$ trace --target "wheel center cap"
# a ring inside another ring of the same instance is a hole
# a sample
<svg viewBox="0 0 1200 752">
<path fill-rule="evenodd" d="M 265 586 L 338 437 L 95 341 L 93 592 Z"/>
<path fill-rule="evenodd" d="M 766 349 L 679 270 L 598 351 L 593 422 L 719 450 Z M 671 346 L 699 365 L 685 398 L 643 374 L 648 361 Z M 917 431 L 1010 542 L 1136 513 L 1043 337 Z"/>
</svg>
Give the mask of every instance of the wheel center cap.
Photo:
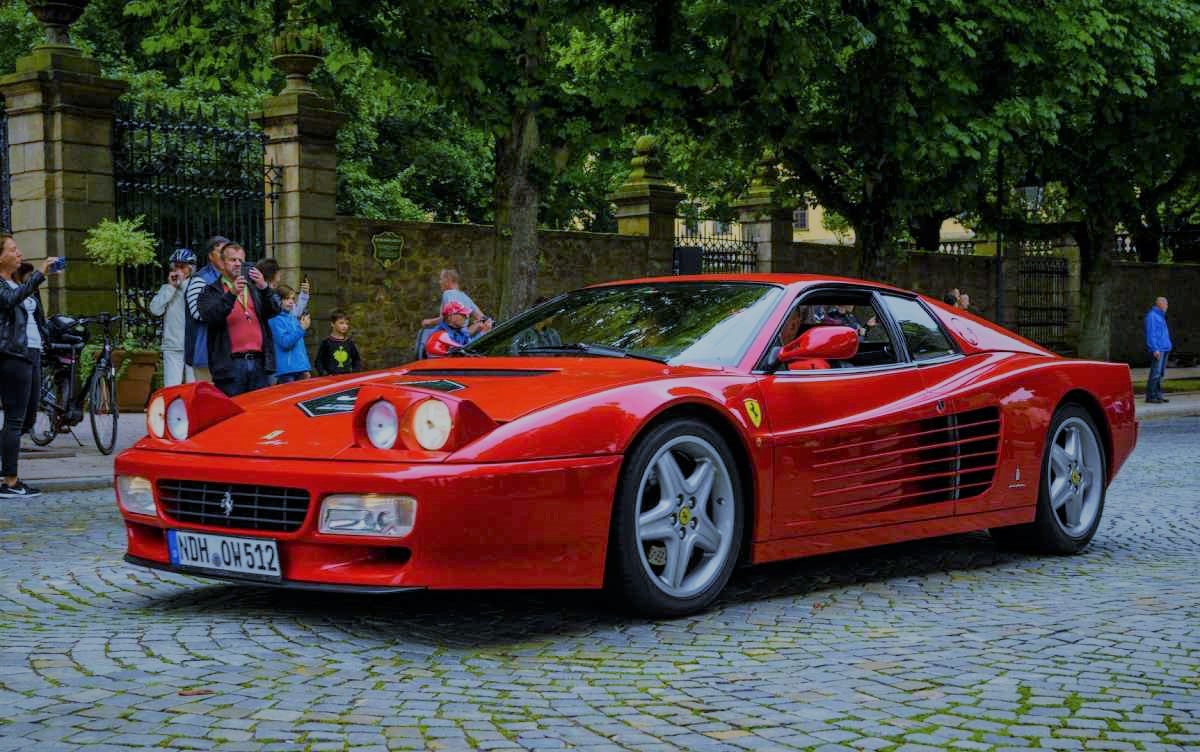
<svg viewBox="0 0 1200 752">
<path fill-rule="evenodd" d="M 692 517 L 691 510 L 685 506 L 680 509 L 678 516 L 680 525 L 686 526 L 690 521 Z"/>
<path fill-rule="evenodd" d="M 1070 480 L 1073 486 L 1077 486 L 1081 484 L 1082 478 L 1081 474 L 1078 469 L 1074 469 L 1071 473 Z"/>
</svg>

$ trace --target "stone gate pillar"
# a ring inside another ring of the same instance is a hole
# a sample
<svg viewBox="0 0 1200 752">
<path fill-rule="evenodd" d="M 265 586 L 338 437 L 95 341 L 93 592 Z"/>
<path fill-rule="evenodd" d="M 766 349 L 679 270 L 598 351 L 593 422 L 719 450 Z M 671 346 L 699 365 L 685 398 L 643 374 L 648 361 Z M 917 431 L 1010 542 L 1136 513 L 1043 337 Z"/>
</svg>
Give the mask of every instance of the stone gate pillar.
<svg viewBox="0 0 1200 752">
<path fill-rule="evenodd" d="M 84 314 L 116 310 L 114 270 L 92 265 L 85 257 L 82 242 L 85 232 L 105 218 L 116 218 L 111 145 L 115 102 L 127 88 L 125 83 L 102 77 L 99 64 L 71 45 L 65 29 L 82 13 L 84 3 L 76 5 L 78 11 L 63 15 L 64 7 L 33 9 L 47 29 L 48 41 L 35 47 L 30 54 L 18 59 L 15 72 L 0 78 L 0 95 L 4 96 L 7 115 L 12 207 L 12 235 L 28 260 L 38 263 L 48 255 L 68 258 L 66 273 L 52 276 L 46 286 L 48 310 Z"/>
<path fill-rule="evenodd" d="M 677 206 L 685 197 L 662 177 L 657 154 L 657 143 L 654 137 L 645 135 L 638 138 L 635 144 L 635 157 L 631 160 L 632 172 L 618 191 L 608 197 L 615 204 L 619 235 L 648 236 L 649 246 L 649 258 L 653 267 L 660 269 L 665 275 L 671 271 Z"/>
<path fill-rule="evenodd" d="M 276 39 L 274 63 L 287 74 L 287 84 L 279 94 L 265 99 L 262 111 L 255 116 L 267 136 L 266 163 L 279 169 L 279 183 L 272 187 L 278 195 L 277 201 L 267 200 L 265 219 L 269 254 L 273 253 L 282 271 L 281 280 L 296 288 L 305 274 L 313 284 L 313 297 L 309 305 L 314 321 L 313 331 L 324 332 L 320 323 L 336 305 L 337 267 L 336 174 L 337 167 L 336 136 L 344 116 L 334 108 L 333 102 L 317 93 L 310 85 L 307 77 L 321 61 L 322 44 L 319 36 L 301 31 L 302 25 L 294 18 Z"/>
<path fill-rule="evenodd" d="M 744 239 L 755 241 L 757 245 L 757 271 L 767 273 L 783 269 L 792 269 L 789 256 L 792 249 L 792 210 L 779 205 L 773 195 L 777 182 L 777 169 L 775 157 L 769 153 L 761 161 L 747 194 L 733 204 L 738 211 L 738 223 L 743 229 Z"/>
</svg>

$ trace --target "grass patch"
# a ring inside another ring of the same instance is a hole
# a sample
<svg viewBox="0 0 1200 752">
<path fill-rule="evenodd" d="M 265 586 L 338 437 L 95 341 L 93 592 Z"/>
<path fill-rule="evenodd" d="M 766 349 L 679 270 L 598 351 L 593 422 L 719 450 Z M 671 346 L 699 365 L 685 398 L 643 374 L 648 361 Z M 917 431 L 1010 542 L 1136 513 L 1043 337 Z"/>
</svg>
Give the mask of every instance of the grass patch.
<svg viewBox="0 0 1200 752">
<path fill-rule="evenodd" d="M 1200 378 L 1172 379 L 1168 378 L 1162 382 L 1162 388 L 1164 393 L 1179 393 L 1200 391 Z M 1133 390 L 1137 393 L 1144 394 L 1146 389 L 1146 380 L 1133 380 Z"/>
<path fill-rule="evenodd" d="M 1065 706 L 1072 711 L 1072 714 L 1077 714 L 1083 704 L 1083 699 L 1078 694 L 1073 692 L 1065 698 L 1064 703 Z"/>
</svg>

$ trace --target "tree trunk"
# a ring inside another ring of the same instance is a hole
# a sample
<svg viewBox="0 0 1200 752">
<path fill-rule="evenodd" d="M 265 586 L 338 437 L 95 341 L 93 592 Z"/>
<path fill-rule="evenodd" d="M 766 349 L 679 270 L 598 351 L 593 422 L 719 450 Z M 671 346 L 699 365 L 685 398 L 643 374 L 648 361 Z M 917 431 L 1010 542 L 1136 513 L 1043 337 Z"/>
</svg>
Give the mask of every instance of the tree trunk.
<svg viewBox="0 0 1200 752">
<path fill-rule="evenodd" d="M 890 281 L 892 254 L 891 244 L 893 224 L 881 216 L 869 216 L 865 213 L 854 222 L 855 244 L 859 254 L 859 276 L 865 279 L 875 281 Z"/>
<path fill-rule="evenodd" d="M 530 176 L 531 162 L 540 144 L 536 117 L 532 112 L 524 111 L 514 115 L 511 133 L 497 139 L 495 162 L 496 245 L 498 261 L 503 271 L 498 277 L 501 284 L 500 314 L 506 318 L 530 306 L 536 298 L 539 254 L 537 231 L 540 189 Z"/>
<path fill-rule="evenodd" d="M 938 216 L 917 216 L 910 219 L 909 228 L 914 240 L 917 250 L 935 251 L 939 249 L 941 229 L 945 217 Z"/>
<path fill-rule="evenodd" d="M 1113 222 L 1103 221 L 1083 222 L 1081 230 L 1075 235 L 1079 247 L 1081 266 L 1081 330 L 1078 347 L 1080 357 L 1107 361 L 1111 351 L 1111 326 L 1110 293 L 1113 265 Z"/>
</svg>

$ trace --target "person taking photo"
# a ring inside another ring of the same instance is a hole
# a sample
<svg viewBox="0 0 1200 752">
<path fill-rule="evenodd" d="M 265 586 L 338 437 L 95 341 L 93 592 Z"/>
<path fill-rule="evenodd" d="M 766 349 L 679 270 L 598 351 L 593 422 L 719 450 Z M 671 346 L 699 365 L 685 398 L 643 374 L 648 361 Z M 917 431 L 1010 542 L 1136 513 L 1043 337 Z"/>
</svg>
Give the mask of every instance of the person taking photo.
<svg viewBox="0 0 1200 752">
<path fill-rule="evenodd" d="M 16 276 L 24 258 L 11 235 L 0 234 L 0 347 L 0 403 L 4 411 L 4 422 L 0 437 L 0 498 L 28 498 L 40 495 L 39 490 L 20 481 L 18 470 L 20 440 L 31 398 L 31 391 L 39 388 L 34 381 L 35 359 L 40 360 L 42 341 L 35 314 L 37 304 L 33 298 L 48 274 L 61 269 L 58 257 L 48 257 L 41 263 L 41 269 L 30 272 L 23 283 L 17 283 Z"/>
<path fill-rule="evenodd" d="M 171 269 L 166 280 L 149 304 L 150 311 L 154 316 L 163 318 L 162 336 L 163 386 L 168 387 L 196 381 L 193 367 L 185 363 L 186 331 L 185 333 L 187 315 L 185 298 L 188 281 L 194 270 L 197 260 L 191 249 L 181 248 L 175 251 L 170 259 Z"/>
</svg>

